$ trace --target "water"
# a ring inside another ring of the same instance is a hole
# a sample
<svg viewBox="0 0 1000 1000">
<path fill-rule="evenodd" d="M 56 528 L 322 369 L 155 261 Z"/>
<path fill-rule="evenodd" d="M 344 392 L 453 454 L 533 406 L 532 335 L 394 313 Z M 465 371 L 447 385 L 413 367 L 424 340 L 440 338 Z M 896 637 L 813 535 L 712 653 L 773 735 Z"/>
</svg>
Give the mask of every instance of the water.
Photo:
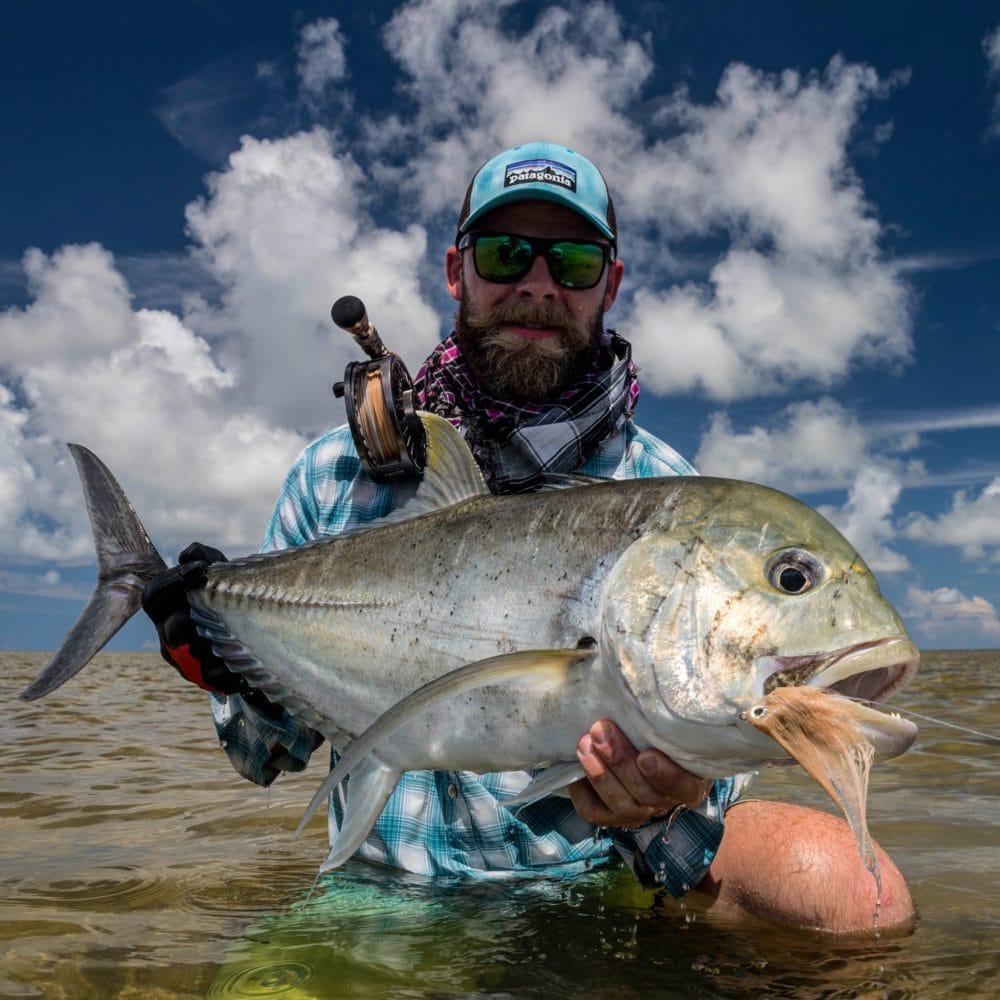
<svg viewBox="0 0 1000 1000">
<path fill-rule="evenodd" d="M 573 882 L 435 883 L 351 861 L 303 905 L 326 846 L 325 825 L 316 819 L 296 841 L 291 834 L 322 772 L 284 777 L 267 791 L 239 779 L 216 744 L 202 694 L 186 687 L 152 654 L 105 654 L 64 688 L 40 703 L 22 704 L 15 696 L 45 662 L 45 654 L 2 653 L 0 687 L 6 707 L 0 727 L 0 998 L 127 1000 L 359 997 L 652 997 L 939 998 L 1000 996 L 1000 784 L 997 773 L 1000 748 L 925 722 L 913 751 L 872 771 L 869 807 L 870 829 L 906 874 L 922 917 L 914 933 L 903 938 L 845 942 L 812 934 L 723 926 L 691 898 L 685 904 L 638 890 L 627 873 L 606 870 Z M 914 685 L 895 700 L 899 706 L 1000 733 L 1000 651 L 928 652 Z M 767 771 L 754 793 L 834 809 L 819 787 L 796 769 Z"/>
</svg>

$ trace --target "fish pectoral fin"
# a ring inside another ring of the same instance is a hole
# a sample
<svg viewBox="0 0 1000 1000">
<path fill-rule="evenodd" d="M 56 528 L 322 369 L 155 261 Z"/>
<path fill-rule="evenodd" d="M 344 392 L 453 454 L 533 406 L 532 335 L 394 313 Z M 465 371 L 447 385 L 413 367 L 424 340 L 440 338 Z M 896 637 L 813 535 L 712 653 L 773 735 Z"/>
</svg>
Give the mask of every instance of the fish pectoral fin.
<svg viewBox="0 0 1000 1000">
<path fill-rule="evenodd" d="M 380 816 L 387 801 L 395 789 L 403 772 L 399 769 L 390 767 L 377 760 L 373 755 L 369 755 L 353 769 L 347 791 L 347 799 L 342 826 L 331 846 L 330 852 L 320 867 L 321 874 L 341 865 L 353 855 L 363 843 Z"/>
<path fill-rule="evenodd" d="M 500 804 L 507 808 L 524 806 L 546 796 L 562 793 L 567 785 L 585 776 L 584 769 L 577 760 L 559 762 L 551 765 L 538 775 L 517 795 L 502 800 Z"/>
<path fill-rule="evenodd" d="M 384 740 L 400 729 L 433 704 L 446 701 L 469 690 L 494 684 L 533 684 L 548 685 L 565 680 L 570 671 L 597 656 L 596 650 L 588 648 L 567 650 L 530 650 L 496 656 L 464 665 L 427 683 L 396 703 L 374 722 L 344 750 L 336 767 L 328 776 L 313 797 L 299 826 L 299 831 L 314 813 L 324 798 L 368 755 Z"/>
</svg>

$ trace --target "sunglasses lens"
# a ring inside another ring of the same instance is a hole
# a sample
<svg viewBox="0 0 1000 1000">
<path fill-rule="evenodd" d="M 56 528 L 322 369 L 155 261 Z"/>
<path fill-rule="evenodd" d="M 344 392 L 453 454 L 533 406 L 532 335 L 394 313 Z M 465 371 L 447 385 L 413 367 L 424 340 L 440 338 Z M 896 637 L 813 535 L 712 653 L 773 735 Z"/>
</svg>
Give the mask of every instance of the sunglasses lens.
<svg viewBox="0 0 1000 1000">
<path fill-rule="evenodd" d="M 529 238 L 500 234 L 481 234 L 471 238 L 476 272 L 485 280 L 502 283 L 509 283 L 521 279 L 530 269 L 536 255 L 545 247 L 545 256 L 552 279 L 561 286 L 570 289 L 587 289 L 597 284 L 604 270 L 607 248 L 600 243 L 563 241 L 550 242 L 538 241 L 537 251 L 534 241 Z"/>
<path fill-rule="evenodd" d="M 563 287 L 583 289 L 593 287 L 599 280 L 603 271 L 605 262 L 605 249 L 597 243 L 560 242 L 552 245 L 547 255 L 548 266 L 553 279 Z"/>
<path fill-rule="evenodd" d="M 534 256 L 531 242 L 512 236 L 498 235 L 496 236 L 477 236 L 474 245 L 475 266 L 480 276 L 487 280 L 499 282 L 516 281 L 529 271 Z"/>
</svg>

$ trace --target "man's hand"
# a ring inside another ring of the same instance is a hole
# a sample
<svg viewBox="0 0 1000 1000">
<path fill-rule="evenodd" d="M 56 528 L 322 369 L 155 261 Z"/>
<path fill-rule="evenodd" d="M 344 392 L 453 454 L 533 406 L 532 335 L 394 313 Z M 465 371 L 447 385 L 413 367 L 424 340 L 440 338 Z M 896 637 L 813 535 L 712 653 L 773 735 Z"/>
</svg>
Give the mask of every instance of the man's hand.
<svg viewBox="0 0 1000 1000">
<path fill-rule="evenodd" d="M 579 815 L 597 826 L 634 828 L 655 817 L 663 816 L 678 805 L 695 806 L 707 796 L 713 782 L 687 772 L 660 751 L 650 748 L 638 752 L 616 724 L 607 720 L 600 720 L 577 743 L 577 756 L 588 777 L 569 785 L 570 796 Z"/>
</svg>

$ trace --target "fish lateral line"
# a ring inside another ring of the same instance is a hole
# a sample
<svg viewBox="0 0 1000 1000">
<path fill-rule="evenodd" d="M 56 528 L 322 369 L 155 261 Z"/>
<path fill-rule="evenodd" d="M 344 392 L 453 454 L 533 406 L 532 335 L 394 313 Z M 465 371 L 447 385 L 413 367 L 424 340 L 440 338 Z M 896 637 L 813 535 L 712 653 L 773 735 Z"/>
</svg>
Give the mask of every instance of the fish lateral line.
<svg viewBox="0 0 1000 1000">
<path fill-rule="evenodd" d="M 232 598 L 237 601 L 244 600 L 281 607 L 300 608 L 335 609 L 339 608 L 352 609 L 381 610 L 390 606 L 389 602 L 373 600 L 341 600 L 334 597 L 324 599 L 304 594 L 298 595 L 287 592 L 276 592 L 276 588 L 270 585 L 255 587 L 240 586 L 220 581 L 209 581 L 205 588 L 207 592 Z"/>
</svg>

